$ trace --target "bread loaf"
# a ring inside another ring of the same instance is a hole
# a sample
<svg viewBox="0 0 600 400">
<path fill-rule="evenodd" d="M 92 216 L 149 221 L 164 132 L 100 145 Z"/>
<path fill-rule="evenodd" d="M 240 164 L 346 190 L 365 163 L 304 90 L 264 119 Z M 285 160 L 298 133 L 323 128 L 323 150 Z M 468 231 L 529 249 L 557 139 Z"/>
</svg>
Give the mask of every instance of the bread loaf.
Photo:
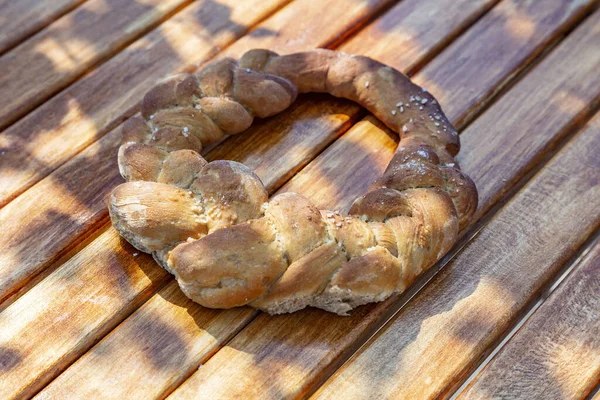
<svg viewBox="0 0 600 400">
<path fill-rule="evenodd" d="M 383 300 L 406 289 L 416 277 L 440 259 L 455 243 L 459 230 L 468 223 L 478 203 L 475 185 L 459 168 L 454 159 L 459 150 L 459 137 L 432 94 L 412 83 L 405 74 L 369 58 L 321 49 L 282 56 L 267 50 L 250 50 L 238 60 L 226 58 L 213 62 L 197 73 L 177 75 L 151 89 L 143 99 L 141 116 L 129 119 L 123 126 L 123 141 L 118 158 L 120 172 L 127 181 L 112 192 L 109 209 L 114 228 L 137 249 L 152 254 L 158 263 L 174 274 L 185 295 L 205 307 L 222 308 L 249 305 L 273 314 L 291 312 L 312 306 L 343 315 L 359 305 Z M 279 194 L 270 200 L 260 179 L 244 165 L 231 161 L 206 162 L 200 155 L 202 147 L 247 130 L 255 117 L 265 118 L 287 109 L 300 92 L 324 92 L 358 102 L 401 136 L 398 148 L 386 171 L 363 196 L 355 200 L 348 215 L 316 208 L 309 200 L 296 193 Z"/>
</svg>

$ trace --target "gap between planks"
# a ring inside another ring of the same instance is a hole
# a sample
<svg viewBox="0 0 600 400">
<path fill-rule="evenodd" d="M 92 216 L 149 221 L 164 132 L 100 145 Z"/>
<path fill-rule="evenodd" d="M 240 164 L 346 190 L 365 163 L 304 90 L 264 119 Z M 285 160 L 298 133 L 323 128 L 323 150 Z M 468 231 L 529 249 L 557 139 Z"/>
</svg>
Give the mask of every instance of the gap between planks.
<svg viewBox="0 0 600 400">
<path fill-rule="evenodd" d="M 0 69 L 7 71 L 0 78 L 0 129 L 5 129 L 36 108 L 54 95 L 118 54 L 125 48 L 191 4 L 193 0 L 149 0 L 143 4 L 130 0 L 115 0 L 109 4 L 103 0 L 87 0 L 89 1 L 59 19 L 37 34 L 0 58 Z"/>
<path fill-rule="evenodd" d="M 469 375 L 464 381 L 450 396 L 450 400 L 455 400 L 462 395 L 464 391 L 477 377 L 506 345 L 510 341 L 517 335 L 525 323 L 530 320 L 535 313 L 556 291 L 582 263 L 586 261 L 591 252 L 595 247 L 600 246 L 600 230 L 596 230 L 567 262 L 563 266 L 545 287 L 540 291 L 539 298 L 535 299 L 522 310 L 523 317 L 517 318 L 513 327 L 507 330 L 506 334 L 498 339 L 499 343 L 494 346 L 490 346 L 491 351 L 483 360 Z"/>
<path fill-rule="evenodd" d="M 596 105 L 593 107 L 597 107 L 597 103 Z"/>
<path fill-rule="evenodd" d="M 452 33 L 448 36 L 453 36 L 457 35 L 460 31 L 456 31 L 458 32 L 450 32 Z M 45 263 L 47 264 L 53 262 L 51 257 L 50 260 Z M 106 214 L 106 210 L 103 209 L 102 212 L 104 216 Z M 24 197 L 22 197 L 18 199 L 20 200 L 24 200 Z M 22 272 L 23 271 L 27 268 L 21 268 Z M 303 161 L 305 162 L 305 163 L 309 161 L 308 159 Z M 345 128 L 341 130 L 340 133 L 344 131 L 345 129 Z M 115 169 L 114 175 L 115 174 L 117 174 Z M 67 246 L 64 248 L 68 248 L 68 244 Z M 40 257 L 39 255 L 35 257 Z M 115 168 L 113 167 L 111 166 L 111 168 Z M 490 3 L 493 4 L 493 2 Z M 357 24 L 360 25 L 360 24 L 361 23 Z M 327 42 L 324 43 L 327 44 Z M 110 162 L 111 164 L 113 163 L 111 162 Z M 25 204 L 27 204 L 26 201 Z"/>
<path fill-rule="evenodd" d="M 446 396 L 440 384 L 435 384 L 436 392 L 429 392 L 428 386 L 432 385 L 439 380 L 443 382 L 456 377 L 460 370 L 454 371 L 462 365 L 452 366 L 452 358 L 459 358 L 466 357 L 466 354 L 472 354 L 468 350 L 470 346 L 479 346 L 478 337 L 472 337 L 471 340 L 465 339 L 463 341 L 449 342 L 452 337 L 452 332 L 459 327 L 464 325 L 463 319 L 469 315 L 473 316 L 473 313 L 463 316 L 454 314 L 458 313 L 466 307 L 468 307 L 468 303 L 463 303 L 459 311 L 455 311 L 455 307 L 441 307 L 447 312 L 440 314 L 439 312 L 433 313 L 426 311 L 427 304 L 422 301 L 419 303 L 412 303 L 408 308 L 412 310 L 404 310 L 399 319 L 397 318 L 378 336 L 376 341 L 372 341 L 369 346 L 360 354 L 353 358 L 352 362 L 347 364 L 346 370 L 340 370 L 341 374 L 345 374 L 345 378 L 340 379 L 338 373 L 333 381 L 335 385 L 333 390 L 330 386 L 320 393 L 326 392 L 328 396 L 335 394 L 340 395 L 341 385 L 351 379 L 353 382 L 365 376 L 356 376 L 360 373 L 359 366 L 364 372 L 378 370 L 378 367 L 383 368 L 382 362 L 389 366 L 389 369 L 395 370 L 395 361 L 404 366 L 396 373 L 390 373 L 386 382 L 385 378 L 379 383 L 379 387 L 387 386 L 386 395 L 391 395 L 389 391 L 393 389 L 394 396 L 414 396 L 421 397 Z M 537 195 L 541 196 L 540 200 L 546 205 L 553 202 L 560 204 L 567 203 L 569 210 L 574 211 L 570 201 L 573 196 L 564 195 L 556 201 L 551 194 L 547 194 L 548 185 L 557 177 L 565 177 L 560 184 L 572 189 L 581 182 L 581 193 L 592 184 L 584 178 L 593 175 L 594 168 L 598 169 L 597 163 L 593 163 L 594 151 L 598 151 L 598 146 L 589 148 L 590 140 L 593 140 L 594 131 L 600 126 L 600 114 L 576 136 L 575 140 L 569 143 L 552 161 L 535 179 L 531 181 L 521 193 L 501 211 L 495 219 L 488 226 L 487 231 L 483 233 L 488 243 L 482 243 L 480 238 L 475 241 L 475 247 L 461 253 L 458 257 L 458 261 L 468 259 L 464 262 L 470 265 L 453 265 L 447 268 L 438 277 L 434 283 L 434 287 L 428 287 L 424 292 L 421 297 L 426 296 L 426 301 L 431 302 L 430 307 L 440 307 L 440 301 L 445 301 L 438 299 L 433 300 L 432 296 L 436 295 L 446 300 L 454 305 L 456 294 L 449 279 L 458 280 L 457 284 L 459 289 L 475 279 L 477 283 L 481 281 L 487 276 L 481 275 L 479 269 L 484 267 L 471 267 L 473 254 L 477 254 L 476 257 L 482 257 L 486 260 L 488 264 L 494 262 L 487 253 L 480 248 L 483 246 L 490 246 L 489 242 L 490 229 L 497 229 L 506 224 L 507 215 L 512 216 L 511 221 L 514 221 L 514 225 L 519 225 L 514 215 L 521 205 L 529 203 L 531 206 L 531 199 Z M 570 241 L 575 241 L 572 245 L 568 243 L 558 247 L 562 250 L 554 250 L 554 254 L 548 254 L 548 257 L 552 258 L 555 271 L 560 269 L 563 258 L 557 252 L 561 254 L 568 255 L 571 250 L 571 245 L 576 249 L 578 243 L 585 241 L 587 233 L 591 233 L 598 227 L 598 219 L 596 218 L 579 224 L 573 223 L 568 226 L 564 226 L 564 229 L 577 230 L 581 228 L 582 231 Z M 410 367 L 419 372 L 420 376 L 424 377 L 428 376 L 433 378 L 427 382 L 421 381 L 407 383 L 403 388 L 398 387 L 402 381 L 407 382 L 407 376 L 406 363 L 412 362 Z M 410 344 L 404 344 L 404 339 L 400 340 L 398 345 L 391 344 L 393 340 L 397 340 L 400 335 L 412 335 L 405 331 L 415 329 L 420 330 L 417 338 L 408 340 Z M 579 165 L 574 162 L 578 154 L 582 157 L 583 161 L 581 170 L 584 171 L 580 174 L 571 174 L 566 170 L 571 165 Z M 522 248 L 519 253 L 522 254 L 516 262 L 519 265 L 538 265 L 542 256 L 538 256 L 537 259 L 530 259 L 530 264 L 523 264 L 524 260 L 522 258 L 528 253 Z M 553 276 L 551 268 L 544 276 L 544 272 L 532 272 L 530 268 L 529 275 L 539 275 L 539 282 L 543 285 L 545 281 Z M 387 351 L 389 356 L 382 357 L 380 361 L 372 358 L 374 351 L 378 355 L 382 344 L 388 344 Z M 497 302 L 497 297 L 489 296 L 489 313 L 493 315 L 494 302 Z M 487 278 L 501 280 L 505 275 L 492 271 Z M 512 230 L 495 238 L 501 243 L 511 236 Z M 536 207 L 536 219 L 544 218 L 543 216 L 545 211 L 540 210 L 545 206 Z M 427 328 L 422 325 L 420 329 L 412 326 L 420 324 L 413 319 L 415 319 L 423 324 L 435 324 L 435 327 Z M 477 325 L 474 321 L 475 326 L 462 329 L 459 331 L 466 334 L 472 329 L 477 332 Z M 592 211 L 594 208 L 593 203 L 587 203 L 579 198 L 579 202 L 573 200 L 573 204 L 579 204 L 577 205 L 590 204 Z M 421 354 L 422 359 L 415 362 L 414 358 L 419 352 L 421 348 L 425 355 Z M 502 265 L 507 265 L 511 262 L 509 257 L 506 262 L 501 256 L 499 263 Z M 578 221 L 580 221 L 585 213 L 585 209 L 578 211 Z M 441 345 L 454 350 L 442 351 L 435 350 Z M 490 285 L 476 285 L 479 291 L 489 288 Z M 434 347 L 433 350 L 427 349 L 427 345 L 421 342 L 428 339 L 430 342 L 429 346 Z M 563 224 L 565 219 L 570 218 L 564 214 L 568 211 L 564 211 L 560 217 Z M 588 199 L 594 195 L 590 188 L 586 196 Z M 524 306 L 531 297 L 523 297 Z M 431 318 L 423 319 L 422 312 L 427 316 L 431 314 Z M 547 250 L 548 245 L 546 243 L 545 247 L 540 247 L 540 251 Z M 573 175 L 576 177 L 569 183 L 569 177 Z M 493 320 L 496 322 L 491 321 L 484 325 L 501 322 Z M 511 288 L 514 290 L 525 290 L 525 288 Z M 515 232 L 518 238 L 518 233 L 521 229 L 517 228 Z M 544 245 L 544 240 L 540 239 L 540 246 Z M 581 151 L 582 147 L 587 150 L 587 154 Z M 503 290 L 507 291 L 511 289 L 510 285 Z M 541 233 L 540 229 L 535 228 L 536 233 Z M 426 362 L 431 362 L 432 366 L 426 366 Z M 552 220 L 555 215 L 553 214 L 548 216 Z M 528 221 L 532 224 L 538 220 Z M 528 274 L 523 273 L 525 280 Z M 467 269 L 461 273 L 462 267 Z M 511 300 L 507 300 L 507 304 L 511 304 Z M 372 388 L 376 394 L 378 389 Z M 479 278 L 469 278 L 472 275 Z M 450 351 L 456 352 L 451 356 Z M 498 246 L 492 244 L 491 246 L 498 248 Z M 537 292 L 531 293 L 535 297 Z M 459 346 L 467 346 L 467 348 L 462 348 Z M 357 359 L 362 360 L 357 364 Z M 379 392 L 382 397 L 384 392 Z M 479 317 L 486 320 L 484 316 Z M 472 351 L 475 355 L 479 353 Z M 505 281 L 505 286 L 509 284 Z M 446 364 L 450 364 L 445 369 Z M 348 372 L 349 367 L 352 372 Z M 536 281 L 532 283 L 535 286 Z M 524 282 L 523 285 L 529 285 Z M 507 323 L 504 320 L 502 324 Z M 463 296 L 461 299 L 466 300 Z M 479 299 L 480 302 L 485 300 Z M 410 389 L 409 393 L 405 392 Z M 511 268 L 515 268 L 514 264 Z M 420 385 L 419 389 L 416 385 Z M 416 306 L 417 311 L 414 311 Z M 558 205 L 555 207 L 562 207 Z M 390 338 L 391 335 L 394 339 Z M 518 312 L 516 316 L 518 318 Z"/>
<path fill-rule="evenodd" d="M 60 360 L 62 364 L 63 363 L 68 362 L 68 356 L 64 359 Z M 143 292 L 139 295 L 143 296 L 147 296 L 149 295 L 145 292 Z M 136 304 L 130 304 L 131 307 L 135 308 Z M 47 282 L 45 281 L 44 281 L 39 284 L 43 285 Z M 56 374 L 56 370 L 55 370 L 51 372 Z M 6 315 L 7 310 L 5 310 L 5 313 L 2 314 Z M 111 322 L 107 325 L 111 326 L 112 322 Z M 279 40 L 283 40 L 287 38 L 283 38 Z M 152 288 L 149 288 L 149 290 L 152 290 Z M 94 344 L 92 343 L 88 344 L 90 345 Z M 125 283 L 127 282 L 123 282 L 121 283 Z M 39 288 L 39 286 L 36 287 Z M 1 318 L 1 314 L 0 316 Z"/>
<path fill-rule="evenodd" d="M 131 86 L 151 86 L 154 79 L 134 78 L 128 77 L 130 67 L 141 70 L 135 75 L 163 75 L 165 68 L 181 68 L 182 63 L 175 55 L 171 55 L 171 63 L 158 61 L 161 55 L 168 56 L 161 45 L 165 39 L 176 42 L 182 40 L 176 33 L 191 35 L 192 28 L 198 31 L 196 35 L 188 39 L 189 46 L 180 46 L 179 51 L 190 57 L 191 61 L 204 60 L 214 54 L 216 45 L 223 45 L 247 32 L 252 25 L 263 19 L 288 0 L 274 0 L 262 3 L 261 7 L 249 12 L 253 4 L 246 2 L 223 19 L 214 18 L 203 32 L 195 22 L 196 18 L 208 19 L 205 13 L 218 12 L 219 8 L 203 8 L 204 3 L 197 3 L 164 24 L 161 28 L 169 28 L 167 32 L 150 33 L 154 47 L 146 51 L 153 55 L 153 65 L 149 65 L 136 48 L 123 56 L 118 56 L 102 66 L 93 74 L 65 92 L 61 99 L 54 98 L 45 104 L 54 104 L 29 115 L 35 115 L 26 125 L 11 135 L 20 137 L 34 131 L 39 136 L 45 137 L 44 129 L 38 127 L 54 117 L 55 109 L 61 107 L 61 102 L 70 103 L 70 97 L 84 97 L 80 102 L 81 106 L 101 115 L 100 121 L 93 123 L 69 121 L 65 132 L 59 132 L 51 126 L 46 129 L 59 137 L 47 146 L 46 152 L 76 152 L 69 145 L 78 143 L 81 136 L 88 136 L 90 142 L 95 142 L 96 135 L 101 136 L 99 124 L 115 125 L 115 115 L 130 107 L 126 101 L 138 103 L 137 95 L 134 100 Z M 73 240 L 78 241 L 78 236 L 87 236 L 102 219 L 106 220 L 108 214 L 101 198 L 105 193 L 95 187 L 94 182 L 104 182 L 113 186 L 122 181 L 115 165 L 116 150 L 112 151 L 113 144 L 104 139 L 104 135 L 92 152 L 85 157 L 82 153 L 68 161 L 72 172 L 65 174 L 54 184 L 49 184 L 55 176 L 51 176 L 41 183 L 66 203 L 75 205 L 55 207 L 56 199 L 32 195 L 33 190 L 20 196 L 0 210 L 1 219 L 8 235 L 0 239 L 0 243 L 15 252 L 26 252 L 28 247 L 37 245 L 40 249 L 37 254 L 23 254 L 19 259 L 19 270 L 23 272 L 34 265 L 34 270 L 39 271 L 70 250 Z M 0 258 L 0 299 L 13 292 L 20 284 L 1 282 L 8 279 L 10 264 L 15 261 L 5 252 Z M 96 98 L 88 93 L 102 90 L 107 84 L 117 86 L 116 90 L 100 93 L 113 101 L 94 110 Z M 63 230 L 52 235 L 51 242 L 46 232 L 54 228 L 45 220 L 44 215 L 53 220 L 55 230 L 59 225 Z M 90 177 L 77 185 L 78 171 Z M 93 162 L 95 157 L 100 157 L 103 153 L 106 158 L 105 162 Z M 32 232 L 23 238 L 22 232 L 27 226 Z M 0 174 L 0 180 L 10 181 L 8 174 Z M 119 95 L 130 97 L 126 100 L 115 98 L 114 92 Z M 201 38 L 212 34 L 214 38 L 207 42 Z M 116 143 L 121 132 L 112 131 Z M 120 70 L 112 71 L 111 66 L 116 63 Z M 91 162 L 96 168 L 85 171 Z M 61 214 L 71 221 L 61 221 Z M 35 207 L 37 214 L 27 213 Z M 86 90 L 76 89 L 81 85 Z M 82 219 L 86 219 L 86 224 L 81 224 Z M 122 90 L 125 85 L 130 91 Z M 35 241 L 32 236 L 40 235 Z M 30 274 L 25 272 L 26 281 Z M 110 81 L 114 75 L 117 81 Z M 61 237 L 69 233 L 69 238 Z M 89 191 L 97 191 L 98 195 Z"/>
<path fill-rule="evenodd" d="M 17 1 L 9 0 L 4 0 L 0 6 L 0 12 L 3 16 L 3 24 L 0 28 L 0 56 L 1 56 L 40 31 L 56 20 L 75 9 L 88 0 L 55 0 L 51 1 L 29 0 L 21 0 Z M 45 6 L 50 9 L 36 10 L 36 7 Z"/>
</svg>

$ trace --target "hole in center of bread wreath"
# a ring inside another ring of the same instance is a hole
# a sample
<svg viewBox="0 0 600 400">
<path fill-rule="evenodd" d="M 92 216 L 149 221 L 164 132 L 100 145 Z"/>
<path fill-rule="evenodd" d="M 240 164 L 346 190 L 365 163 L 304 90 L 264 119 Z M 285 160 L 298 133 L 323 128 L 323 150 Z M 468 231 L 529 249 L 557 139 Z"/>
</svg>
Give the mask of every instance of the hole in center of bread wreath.
<svg viewBox="0 0 600 400">
<path fill-rule="evenodd" d="M 157 262 L 175 276 L 183 292 L 196 303 L 213 309 L 249 305 L 273 314 L 291 312 L 312 306 L 342 315 L 362 304 L 381 301 L 404 290 L 424 271 L 442 257 L 455 243 L 459 230 L 468 223 L 477 205 L 477 191 L 472 181 L 461 171 L 454 159 L 459 150 L 459 137 L 434 97 L 399 71 L 369 58 L 322 49 L 286 55 L 258 49 L 245 53 L 239 60 L 224 58 L 211 63 L 195 73 L 174 76 L 152 88 L 143 98 L 141 114 L 128 120 L 123 127 L 123 141 L 118 154 L 119 170 L 126 181 L 112 191 L 109 207 L 112 223 L 122 237 L 141 251 L 152 254 Z M 269 198 L 262 182 L 249 168 L 237 162 L 221 160 L 208 163 L 200 154 L 203 147 L 247 130 L 255 117 L 266 118 L 287 109 L 295 100 L 298 93 L 321 92 L 356 101 L 402 137 L 386 172 L 364 194 L 353 202 L 348 215 L 316 208 L 307 198 L 295 193 L 285 193 Z"/>
</svg>

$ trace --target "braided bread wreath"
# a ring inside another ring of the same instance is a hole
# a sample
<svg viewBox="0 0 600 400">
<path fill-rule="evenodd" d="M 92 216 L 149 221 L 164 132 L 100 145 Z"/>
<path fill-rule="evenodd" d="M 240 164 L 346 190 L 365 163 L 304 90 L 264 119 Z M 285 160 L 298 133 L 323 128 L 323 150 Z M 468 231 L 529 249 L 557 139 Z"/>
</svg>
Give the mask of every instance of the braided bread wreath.
<svg viewBox="0 0 600 400">
<path fill-rule="evenodd" d="M 248 305 L 274 314 L 297 311 L 309 305 L 342 315 L 362 304 L 381 301 L 396 293 L 403 292 L 421 272 L 433 265 L 455 244 L 459 230 L 467 224 L 477 205 L 476 185 L 461 171 L 453 158 L 459 151 L 459 136 L 432 95 L 411 82 L 406 75 L 369 58 L 322 49 L 282 56 L 262 49 L 247 51 L 238 62 L 230 57 L 215 61 L 196 73 L 177 75 L 151 89 L 143 99 L 141 116 L 126 121 L 118 157 L 120 173 L 128 181 L 113 190 L 109 206 L 112 223 L 121 236 L 142 252 L 151 253 L 159 264 L 175 276 L 183 292 L 195 302 L 214 309 Z M 397 151 L 382 177 L 361 197 L 353 202 L 348 217 L 334 211 L 318 210 L 308 199 L 296 193 L 284 193 L 269 199 L 261 180 L 248 168 L 237 162 L 221 160 L 207 163 L 199 154 L 203 146 L 248 129 L 255 117 L 265 118 L 287 109 L 300 92 L 324 92 L 358 102 L 401 136 Z"/>
</svg>

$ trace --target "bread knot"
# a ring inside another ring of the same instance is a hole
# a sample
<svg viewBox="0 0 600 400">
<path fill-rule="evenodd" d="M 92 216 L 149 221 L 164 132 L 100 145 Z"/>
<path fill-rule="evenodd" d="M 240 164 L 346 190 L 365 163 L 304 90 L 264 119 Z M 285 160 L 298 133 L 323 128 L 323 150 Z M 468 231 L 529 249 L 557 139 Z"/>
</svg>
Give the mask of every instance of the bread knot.
<svg viewBox="0 0 600 400">
<path fill-rule="evenodd" d="M 238 60 L 222 58 L 194 73 L 173 76 L 153 87 L 143 98 L 141 114 L 128 120 L 123 127 L 123 141 L 118 154 L 119 171 L 128 182 L 118 186 L 111 194 L 109 209 L 114 228 L 137 249 L 152 254 L 158 263 L 174 275 L 186 295 L 205 307 L 222 308 L 249 305 L 273 314 L 296 311 L 311 305 L 342 315 L 359 305 L 383 300 L 406 289 L 416 277 L 442 257 L 456 242 L 459 230 L 469 222 L 477 206 L 477 189 L 453 159 L 460 149 L 458 135 L 434 97 L 398 71 L 369 58 L 322 49 L 281 56 L 271 51 L 258 49 L 247 52 Z M 358 102 L 401 136 L 398 148 L 383 176 L 352 204 L 348 215 L 316 208 L 307 198 L 295 193 L 284 193 L 269 199 L 261 180 L 241 163 L 221 160 L 208 163 L 200 154 L 203 148 L 246 130 L 256 117 L 265 118 L 287 109 L 295 100 L 298 93 L 324 92 Z"/>
</svg>

